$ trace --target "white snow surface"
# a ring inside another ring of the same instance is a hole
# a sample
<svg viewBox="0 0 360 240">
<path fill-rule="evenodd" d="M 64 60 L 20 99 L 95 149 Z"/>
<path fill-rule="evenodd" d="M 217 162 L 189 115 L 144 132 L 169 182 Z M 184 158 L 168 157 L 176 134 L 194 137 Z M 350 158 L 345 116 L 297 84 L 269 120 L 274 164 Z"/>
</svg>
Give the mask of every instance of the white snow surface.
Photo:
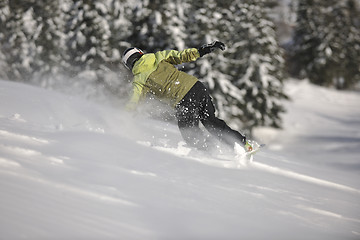
<svg viewBox="0 0 360 240">
<path fill-rule="evenodd" d="M 305 81 L 290 81 L 286 83 L 286 91 L 293 100 L 285 104 L 289 111 L 284 116 L 284 130 L 260 128 L 255 131 L 256 140 L 268 145 L 253 157 L 253 161 L 246 161 L 241 155 L 221 160 L 204 153 L 195 153 L 183 145 L 177 126 L 171 123 L 131 116 L 120 108 L 92 102 L 80 97 L 72 97 L 48 90 L 13 82 L 0 81 L 0 239 L 228 239 L 360 239 L 360 107 L 360 94 L 353 92 L 341 92 L 314 86 Z"/>
</svg>

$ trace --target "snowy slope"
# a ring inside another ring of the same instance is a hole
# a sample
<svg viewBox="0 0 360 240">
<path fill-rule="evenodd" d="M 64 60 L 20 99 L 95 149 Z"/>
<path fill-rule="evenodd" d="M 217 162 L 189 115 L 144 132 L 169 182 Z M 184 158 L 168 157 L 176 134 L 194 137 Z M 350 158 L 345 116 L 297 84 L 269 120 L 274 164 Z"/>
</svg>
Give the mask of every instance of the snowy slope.
<svg viewBox="0 0 360 240">
<path fill-rule="evenodd" d="M 253 162 L 241 162 L 239 158 L 232 161 L 222 161 L 199 155 L 195 158 L 179 143 L 181 139 L 176 126 L 158 121 L 135 118 L 116 108 L 17 83 L 0 81 L 0 239 L 360 239 L 360 183 L 359 179 L 360 163 L 360 111 L 358 104 L 360 97 L 359 93 L 346 93 L 314 87 L 306 82 L 288 82 L 287 91 L 294 101 L 287 103 L 289 111 L 284 117 L 285 130 L 259 129 L 255 133 L 258 140 L 267 143 L 268 147 L 256 155 Z"/>
</svg>

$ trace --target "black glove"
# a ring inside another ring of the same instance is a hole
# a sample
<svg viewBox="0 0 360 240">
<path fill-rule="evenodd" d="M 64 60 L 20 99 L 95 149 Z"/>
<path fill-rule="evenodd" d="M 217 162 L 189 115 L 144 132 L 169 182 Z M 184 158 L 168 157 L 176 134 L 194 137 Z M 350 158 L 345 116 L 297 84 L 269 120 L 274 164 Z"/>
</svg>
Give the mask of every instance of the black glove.
<svg viewBox="0 0 360 240">
<path fill-rule="evenodd" d="M 219 41 L 218 41 L 211 42 L 213 43 L 202 45 L 199 49 L 198 47 L 198 51 L 200 55 L 200 57 L 204 56 L 204 55 L 212 52 L 218 48 L 222 50 L 225 50 L 225 44 Z"/>
</svg>

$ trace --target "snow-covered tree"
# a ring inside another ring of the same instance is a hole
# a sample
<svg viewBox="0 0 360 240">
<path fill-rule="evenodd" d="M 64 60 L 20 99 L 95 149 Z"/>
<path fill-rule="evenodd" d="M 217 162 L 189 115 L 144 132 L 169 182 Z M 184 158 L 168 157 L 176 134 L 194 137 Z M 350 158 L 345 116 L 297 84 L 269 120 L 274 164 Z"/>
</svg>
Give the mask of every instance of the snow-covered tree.
<svg viewBox="0 0 360 240">
<path fill-rule="evenodd" d="M 133 27 L 131 22 L 132 12 L 131 4 L 134 0 L 108 0 L 107 6 L 110 8 L 106 17 L 109 25 L 109 29 L 111 34 L 109 38 L 109 42 L 110 50 L 109 54 L 108 54 L 115 69 L 118 68 L 121 61 L 121 57 L 122 51 L 131 46 L 128 41 L 133 31 L 132 29 Z"/>
<path fill-rule="evenodd" d="M 4 40 L 6 35 L 5 32 L 6 31 L 5 24 L 6 23 L 8 18 L 9 18 L 10 12 L 8 0 L 5 0 L 0 2 L 0 78 L 5 79 L 7 78 L 7 75 L 5 69 L 8 69 L 6 62 L 6 58 L 3 52 L 3 48 L 4 44 L 3 40 Z"/>
<path fill-rule="evenodd" d="M 151 1 L 147 0 L 145 1 L 137 1 L 137 4 L 134 6 L 132 22 L 133 28 L 133 33 L 129 40 L 129 41 L 133 46 L 137 46 L 145 50 L 153 52 L 154 51 L 168 49 L 176 49 L 181 50 L 187 47 L 185 42 L 187 38 L 187 27 L 185 23 L 187 16 L 186 11 L 190 6 L 189 1 L 171 0 L 161 0 Z"/>
<path fill-rule="evenodd" d="M 281 127 L 281 119 L 280 114 L 284 111 L 281 102 L 286 96 L 283 92 L 283 68 L 284 60 L 282 56 L 282 52 L 277 42 L 273 23 L 268 20 L 264 1 L 250 1 L 246 3 L 238 1 L 230 1 L 227 5 L 223 3 L 218 6 L 223 6 L 221 12 L 215 12 L 211 19 L 213 19 L 219 32 L 214 32 L 216 36 L 227 44 L 228 48 L 223 54 L 216 54 L 214 59 L 207 69 L 210 76 L 206 79 L 213 79 L 209 84 L 218 107 L 221 117 L 225 119 L 230 120 L 232 124 L 240 129 L 246 129 L 250 130 L 256 126 L 264 126 Z"/>
<path fill-rule="evenodd" d="M 2 29 L 1 48 L 4 59 L 5 58 L 7 69 L 4 69 L 7 78 L 11 80 L 30 80 L 33 72 L 33 67 L 36 48 L 34 41 L 34 29 L 36 29 L 36 22 L 34 19 L 34 13 L 32 7 L 33 1 L 29 0 L 24 2 L 14 1 L 8 1 L 8 5 L 9 15 L 6 17 L 2 17 L 5 21 L 2 25 Z M 7 7 L 4 5 L 3 9 Z"/>
<path fill-rule="evenodd" d="M 68 12 L 68 17 L 66 27 L 67 41 L 66 41 L 68 52 L 69 61 L 74 69 L 73 68 L 74 74 L 87 70 L 94 70 L 99 73 L 107 69 L 106 63 L 110 60 L 108 55 L 110 51 L 109 40 L 111 34 L 109 25 L 106 16 L 108 13 L 108 9 L 105 3 L 101 1 L 81 0 L 74 0 Z"/>
<path fill-rule="evenodd" d="M 120 98 L 127 98 L 129 91 L 129 82 L 131 73 L 126 70 L 122 63 L 122 53 L 126 48 L 130 47 L 129 39 L 132 34 L 133 27 L 131 22 L 132 14 L 132 5 L 134 4 L 134 0 L 109 0 L 105 1 L 108 11 L 105 17 L 109 27 L 110 35 L 108 41 L 109 46 L 107 50 L 107 57 L 108 55 L 107 65 L 108 71 L 106 71 L 103 80 L 104 84 L 103 85 L 106 89 L 114 95 Z"/>
<path fill-rule="evenodd" d="M 295 66 L 295 73 L 303 77 L 307 77 L 316 84 L 328 86 L 334 86 L 340 89 L 351 87 L 360 81 L 360 70 L 359 66 L 360 58 L 360 49 L 359 10 L 354 0 L 341 0 L 343 1 L 332 0 L 326 1 L 316 0 L 299 1 L 297 25 L 294 36 L 294 50 L 292 55 Z"/>
<path fill-rule="evenodd" d="M 193 2 L 191 8 L 188 13 L 188 18 L 186 22 L 188 34 L 187 43 L 187 47 L 200 47 L 201 45 L 209 43 L 215 40 L 223 41 L 227 45 L 229 41 L 228 37 L 224 36 L 223 32 L 224 28 L 219 23 L 223 17 L 221 13 L 222 4 L 218 4 L 216 0 L 210 0 L 208 1 L 199 1 Z M 205 82 L 213 93 L 217 85 L 215 84 L 221 79 L 227 78 L 224 71 L 220 67 L 223 63 L 223 54 L 219 49 L 215 53 L 207 55 L 196 62 L 196 64 L 192 64 L 187 69 L 201 80 Z M 215 101 L 219 98 L 215 97 Z"/>
<path fill-rule="evenodd" d="M 34 76 L 34 81 L 39 81 L 43 80 L 45 85 L 47 81 L 55 75 L 60 74 L 69 67 L 65 59 L 66 49 L 64 41 L 64 18 L 61 3 L 65 1 L 55 0 L 35 1 L 32 7 L 34 14 L 34 18 L 36 22 L 36 27 L 34 30 L 34 42 L 36 46 L 36 54 L 33 66 Z"/>
</svg>

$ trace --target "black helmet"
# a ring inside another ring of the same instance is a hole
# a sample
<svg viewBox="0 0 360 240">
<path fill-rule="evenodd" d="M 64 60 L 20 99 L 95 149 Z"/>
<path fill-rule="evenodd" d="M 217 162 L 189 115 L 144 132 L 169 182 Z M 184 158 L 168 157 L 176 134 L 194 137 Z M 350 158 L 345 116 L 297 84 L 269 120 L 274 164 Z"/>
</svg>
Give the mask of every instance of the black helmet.
<svg viewBox="0 0 360 240">
<path fill-rule="evenodd" d="M 143 51 L 141 49 L 133 47 L 126 49 L 123 53 L 122 59 L 125 66 L 130 70 L 132 70 L 132 68 L 135 62 L 140 59 L 142 55 L 144 55 Z"/>
</svg>

